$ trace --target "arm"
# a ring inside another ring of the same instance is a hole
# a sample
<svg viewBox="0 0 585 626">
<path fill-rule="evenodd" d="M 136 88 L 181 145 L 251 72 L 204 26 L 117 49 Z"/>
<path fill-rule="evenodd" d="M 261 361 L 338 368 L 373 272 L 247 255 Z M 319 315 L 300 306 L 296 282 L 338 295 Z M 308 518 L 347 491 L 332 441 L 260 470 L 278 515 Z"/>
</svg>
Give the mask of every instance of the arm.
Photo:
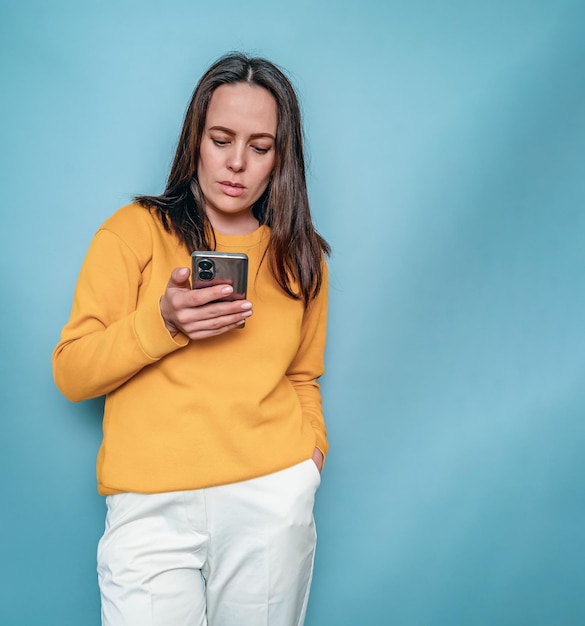
<svg viewBox="0 0 585 626">
<path fill-rule="evenodd" d="M 80 273 L 75 293 L 71 316 L 61 335 L 61 339 L 53 354 L 53 371 L 57 386 L 69 399 L 77 401 L 102 395 L 116 389 L 143 368 L 187 344 L 189 339 L 182 335 L 171 337 L 161 316 L 158 300 L 136 306 L 144 263 L 114 232 L 100 229 L 92 242 Z"/>
<path fill-rule="evenodd" d="M 325 265 L 323 284 L 318 295 L 306 311 L 303 320 L 301 331 L 301 339 L 297 353 L 287 372 L 287 376 L 295 389 L 302 407 L 304 415 L 314 429 L 316 437 L 316 450 L 313 458 L 319 470 L 322 462 L 328 451 L 327 433 L 322 411 L 322 402 L 318 380 L 324 370 L 324 355 L 326 334 L 328 285 L 327 269 Z"/>
<path fill-rule="evenodd" d="M 201 339 L 233 330 L 247 317 L 253 314 L 250 301 L 213 302 L 226 294 L 231 287 L 222 285 L 196 290 L 190 289 L 189 268 L 175 268 L 161 298 L 157 292 L 147 301 L 138 303 L 144 268 L 151 260 L 151 251 L 142 259 L 114 232 L 102 228 L 97 234 L 90 247 L 80 273 L 70 319 L 53 354 L 53 370 L 57 386 L 71 400 L 78 401 L 109 393 L 127 381 L 144 367 L 154 363 L 188 344 L 190 339 Z"/>
</svg>

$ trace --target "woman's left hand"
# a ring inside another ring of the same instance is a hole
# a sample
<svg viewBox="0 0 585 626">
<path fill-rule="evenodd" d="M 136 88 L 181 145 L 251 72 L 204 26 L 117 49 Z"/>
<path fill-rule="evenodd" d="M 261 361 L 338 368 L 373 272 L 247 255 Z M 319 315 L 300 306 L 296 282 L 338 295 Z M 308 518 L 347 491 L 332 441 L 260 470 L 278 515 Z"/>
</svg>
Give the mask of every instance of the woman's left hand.
<svg viewBox="0 0 585 626">
<path fill-rule="evenodd" d="M 321 472 L 323 465 L 324 461 L 324 457 L 322 452 L 317 448 L 316 447 L 313 453 L 312 458 L 312 459 L 316 466 L 319 472 Z"/>
</svg>

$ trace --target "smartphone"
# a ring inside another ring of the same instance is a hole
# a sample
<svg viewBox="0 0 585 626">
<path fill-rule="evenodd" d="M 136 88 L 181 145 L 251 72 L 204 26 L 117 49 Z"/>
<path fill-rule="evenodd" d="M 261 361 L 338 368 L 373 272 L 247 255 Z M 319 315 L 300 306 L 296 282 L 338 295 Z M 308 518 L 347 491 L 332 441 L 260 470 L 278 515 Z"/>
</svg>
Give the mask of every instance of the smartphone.
<svg viewBox="0 0 585 626">
<path fill-rule="evenodd" d="M 215 301 L 245 300 L 247 293 L 248 269 L 248 256 L 243 253 L 231 253 L 212 251 L 194 251 L 192 255 L 192 287 L 195 289 L 223 284 L 230 284 L 233 288 L 233 293 Z"/>
</svg>

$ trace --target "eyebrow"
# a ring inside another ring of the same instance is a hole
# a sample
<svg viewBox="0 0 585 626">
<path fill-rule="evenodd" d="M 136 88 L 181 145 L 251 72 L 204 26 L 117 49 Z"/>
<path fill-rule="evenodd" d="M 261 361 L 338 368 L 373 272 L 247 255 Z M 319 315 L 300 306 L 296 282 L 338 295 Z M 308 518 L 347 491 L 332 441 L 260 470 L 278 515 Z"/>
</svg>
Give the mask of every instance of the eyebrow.
<svg viewBox="0 0 585 626">
<path fill-rule="evenodd" d="M 214 126 L 207 129 L 210 131 L 215 130 L 224 132 L 232 135 L 236 135 L 236 132 L 226 127 L 220 126 Z M 275 137 L 270 133 L 257 133 L 250 135 L 250 139 L 265 138 L 269 138 L 275 141 Z"/>
</svg>

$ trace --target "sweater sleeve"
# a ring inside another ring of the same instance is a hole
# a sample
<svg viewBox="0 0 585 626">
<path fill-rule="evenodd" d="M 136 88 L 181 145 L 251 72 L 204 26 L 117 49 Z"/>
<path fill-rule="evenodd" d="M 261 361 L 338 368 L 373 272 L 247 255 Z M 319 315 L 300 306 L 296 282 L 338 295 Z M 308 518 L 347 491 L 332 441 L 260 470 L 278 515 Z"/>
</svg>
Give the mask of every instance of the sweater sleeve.
<svg viewBox="0 0 585 626">
<path fill-rule="evenodd" d="M 93 239 L 81 269 L 75 292 L 70 319 L 62 331 L 60 340 L 53 353 L 53 371 L 56 384 L 65 396 L 74 401 L 84 400 L 111 392 L 123 384 L 143 368 L 187 344 L 188 338 L 180 334 L 173 338 L 165 327 L 160 311 L 158 299 L 137 305 L 144 266 L 149 260 L 139 259 L 130 247 L 114 232 L 101 228 Z"/>
<path fill-rule="evenodd" d="M 295 389 L 301 404 L 305 418 L 310 422 L 316 436 L 316 447 L 326 456 L 328 449 L 327 435 L 322 408 L 322 402 L 318 380 L 324 371 L 324 355 L 326 335 L 328 295 L 328 282 L 327 267 L 324 262 L 324 272 L 323 283 L 317 296 L 310 305 L 304 315 L 301 331 L 301 339 L 298 351 L 287 372 L 287 376 Z"/>
</svg>

